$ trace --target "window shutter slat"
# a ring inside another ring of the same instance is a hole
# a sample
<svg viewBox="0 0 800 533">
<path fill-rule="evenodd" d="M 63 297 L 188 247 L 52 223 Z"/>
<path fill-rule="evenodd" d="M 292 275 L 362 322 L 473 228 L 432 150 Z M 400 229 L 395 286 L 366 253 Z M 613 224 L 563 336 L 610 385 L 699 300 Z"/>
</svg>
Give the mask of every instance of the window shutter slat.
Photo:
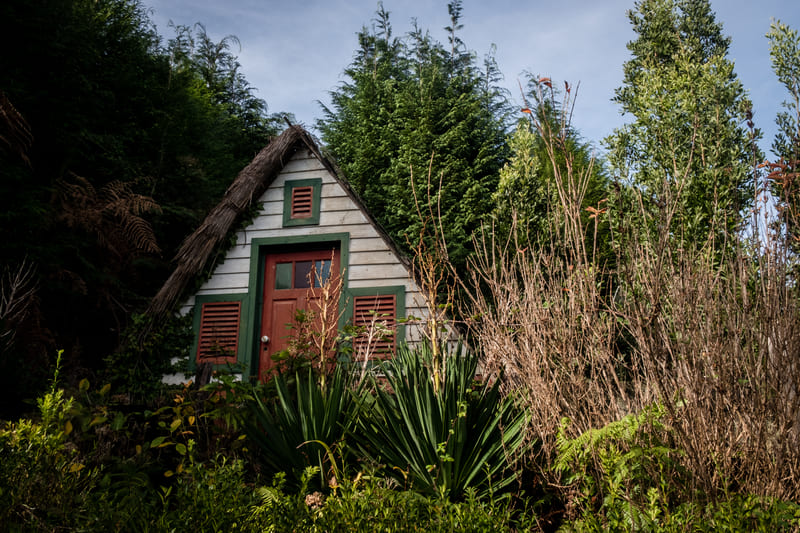
<svg viewBox="0 0 800 533">
<path fill-rule="evenodd" d="M 362 327 L 366 330 L 353 340 L 356 353 L 362 353 L 368 349 L 372 352 L 370 355 L 381 358 L 391 356 L 395 351 L 396 325 L 396 295 L 379 295 L 377 296 L 360 296 L 354 298 L 354 313 L 353 322 L 356 327 Z M 368 337 L 370 330 L 377 323 L 384 325 L 391 333 L 385 336 L 373 336 L 371 342 Z"/>
<path fill-rule="evenodd" d="M 241 302 L 210 302 L 202 304 L 200 329 L 199 333 L 197 358 L 199 362 L 207 362 L 215 364 L 229 363 L 235 363 L 237 358 L 240 319 L 241 313 Z"/>
<path fill-rule="evenodd" d="M 302 187 L 294 187 L 292 190 L 291 219 L 311 218 L 313 214 L 313 187 L 307 186 Z"/>
</svg>

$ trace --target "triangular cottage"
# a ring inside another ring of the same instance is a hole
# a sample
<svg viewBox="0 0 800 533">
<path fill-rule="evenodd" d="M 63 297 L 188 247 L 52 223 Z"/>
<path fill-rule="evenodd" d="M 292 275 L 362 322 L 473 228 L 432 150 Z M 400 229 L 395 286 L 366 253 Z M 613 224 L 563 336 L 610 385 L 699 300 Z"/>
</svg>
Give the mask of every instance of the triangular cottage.
<svg viewBox="0 0 800 533">
<path fill-rule="evenodd" d="M 271 368 L 271 354 L 286 348 L 288 329 L 296 310 L 306 308 L 320 282 L 337 271 L 342 277 L 342 322 L 362 323 L 378 314 L 396 333 L 383 348 L 391 351 L 400 342 L 419 339 L 418 326 L 400 325 L 399 317 L 423 317 L 427 314 L 418 286 L 412 277 L 409 265 L 339 174 L 333 164 L 323 156 L 311 136 L 299 126 L 291 126 L 259 153 L 230 186 L 221 202 L 211 211 L 201 226 L 184 242 L 177 258 L 177 268 L 150 304 L 150 315 L 157 316 L 170 311 L 199 274 L 213 267 L 212 275 L 181 306 L 181 312 L 193 314 L 195 338 L 192 354 L 193 363 L 234 364 L 241 369 L 243 379 L 265 375 Z M 229 238 L 236 218 L 254 206 L 259 210 L 248 226 L 235 234 L 236 242 L 216 265 L 208 265 L 219 243 Z"/>
</svg>

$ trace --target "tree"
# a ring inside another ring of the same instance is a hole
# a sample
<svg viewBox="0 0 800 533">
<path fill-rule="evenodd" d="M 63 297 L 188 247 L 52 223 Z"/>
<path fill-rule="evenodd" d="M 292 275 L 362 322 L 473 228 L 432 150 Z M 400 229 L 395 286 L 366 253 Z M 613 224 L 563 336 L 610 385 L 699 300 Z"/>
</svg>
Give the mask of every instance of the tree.
<svg viewBox="0 0 800 533">
<path fill-rule="evenodd" d="M 416 191 L 423 213 L 431 206 L 441 217 L 452 262 L 463 267 L 471 246 L 471 236 L 492 208 L 491 196 L 497 184 L 497 174 L 505 158 L 505 96 L 494 85 L 497 73 L 491 56 L 479 69 L 476 59 L 459 38 L 461 3 L 456 0 L 448 5 L 452 23 L 447 28 L 450 46 L 446 48 L 417 26 L 403 39 L 393 38 L 388 13 L 380 6 L 373 30 L 364 28 L 359 35 L 360 48 L 353 63 L 344 71 L 349 80 L 331 93 L 332 107 L 324 109 L 324 118 L 318 122 L 324 141 L 367 206 L 401 247 L 417 240 L 422 224 L 412 191 Z"/>
<path fill-rule="evenodd" d="M 784 111 L 778 113 L 776 120 L 779 130 L 772 144 L 772 149 L 776 156 L 788 162 L 797 162 L 800 158 L 800 36 L 797 31 L 777 20 L 772 23 L 769 31 L 766 35 L 769 41 L 770 55 L 773 69 L 778 79 L 788 91 L 790 99 L 783 102 Z"/>
<path fill-rule="evenodd" d="M 551 79 L 530 76 L 525 107 L 522 111 L 528 117 L 519 121 L 515 130 L 508 139 L 511 156 L 500 172 L 499 184 L 493 196 L 495 203 L 493 220 L 500 235 L 505 237 L 515 223 L 517 234 L 517 242 L 522 249 L 534 244 L 535 249 L 557 253 L 564 243 L 565 209 L 571 204 L 581 211 L 576 214 L 582 222 L 581 233 L 587 244 L 590 256 L 599 251 L 603 257 L 595 256 L 600 261 L 607 260 L 606 229 L 597 216 L 607 200 L 608 180 L 601 164 L 594 159 L 591 146 L 583 142 L 579 133 L 570 124 L 569 117 L 574 98 L 569 84 L 565 83 L 564 97 L 554 88 Z M 598 244 L 603 247 L 600 251 L 593 247 Z M 602 235 L 594 233 L 602 227 Z"/>
<path fill-rule="evenodd" d="M 624 85 L 617 89 L 614 100 L 634 119 L 606 139 L 612 172 L 633 192 L 641 195 L 652 229 L 669 222 L 669 233 L 681 243 L 701 246 L 710 238 L 715 249 L 720 249 L 742 226 L 743 216 L 753 199 L 752 163 L 757 132 L 749 133 L 744 126 L 749 117 L 751 105 L 727 55 L 730 39 L 724 37 L 707 0 L 641 0 L 628 15 L 638 38 L 627 45 L 633 56 L 624 65 Z"/>
<path fill-rule="evenodd" d="M 95 371 L 114 348 L 131 315 L 161 284 L 177 246 L 218 199 L 235 176 L 277 129 L 262 100 L 255 98 L 230 48 L 235 39 L 215 43 L 201 30 L 196 35 L 178 32 L 175 41 L 164 48 L 140 0 L 12 0 L 0 3 L 0 45 L 8 52 L 0 55 L 0 232 L 5 237 L 0 267 L 13 271 L 17 265 L 30 265 L 35 293 L 15 337 L 15 347 L 3 347 L 0 353 L 0 387 L 15 401 L 19 394 L 32 394 L 49 374 L 48 361 L 63 347 L 67 373 Z M 25 47 L 14 41 L 17 35 L 26 35 Z M 8 324 L 0 322 L 0 337 Z M 176 44 L 189 36 L 194 41 Z"/>
<path fill-rule="evenodd" d="M 784 110 L 779 112 L 776 119 L 778 131 L 772 144 L 772 151 L 778 159 L 769 165 L 772 192 L 777 204 L 779 217 L 777 223 L 787 238 L 790 248 L 796 255 L 800 250 L 800 236 L 797 231 L 800 226 L 800 141 L 800 37 L 797 32 L 779 21 L 773 21 L 767 36 L 769 44 L 772 66 L 779 80 L 786 88 L 790 99 L 782 103 Z"/>
</svg>

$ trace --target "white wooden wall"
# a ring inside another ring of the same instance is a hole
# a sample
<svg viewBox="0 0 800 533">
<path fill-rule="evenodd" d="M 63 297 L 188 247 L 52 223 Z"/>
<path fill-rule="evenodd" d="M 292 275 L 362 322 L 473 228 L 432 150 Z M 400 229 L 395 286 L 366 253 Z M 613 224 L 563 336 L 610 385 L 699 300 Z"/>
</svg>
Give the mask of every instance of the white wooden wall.
<svg viewBox="0 0 800 533">
<path fill-rule="evenodd" d="M 223 262 L 217 265 L 211 277 L 198 290 L 198 295 L 231 294 L 246 293 L 248 288 L 252 239 L 264 238 L 330 234 L 346 232 L 350 234 L 349 264 L 346 273 L 349 288 L 406 286 L 406 316 L 427 317 L 421 293 L 406 268 L 338 182 L 308 150 L 299 150 L 287 164 L 259 200 L 263 205 L 260 213 L 249 226 L 236 235 L 237 243 L 228 252 Z M 307 226 L 283 227 L 284 185 L 287 180 L 309 179 L 322 178 L 322 183 L 319 226 Z M 410 341 L 419 339 L 420 333 L 415 327 L 407 327 L 406 338 Z M 195 304 L 193 296 L 182 307 L 182 313 L 189 313 Z"/>
</svg>

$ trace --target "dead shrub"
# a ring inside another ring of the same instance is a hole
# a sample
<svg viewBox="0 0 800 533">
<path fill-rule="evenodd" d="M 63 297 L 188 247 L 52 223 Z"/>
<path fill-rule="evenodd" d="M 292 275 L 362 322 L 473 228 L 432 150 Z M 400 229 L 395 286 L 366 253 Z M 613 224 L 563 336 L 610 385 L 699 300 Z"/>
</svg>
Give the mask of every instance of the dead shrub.
<svg viewBox="0 0 800 533">
<path fill-rule="evenodd" d="M 564 147 L 568 128 L 550 128 L 556 121 L 534 120 L 554 166 L 558 205 L 552 206 L 549 244 L 522 250 L 513 235 L 501 241 L 490 231 L 476 241 L 477 253 L 466 275 L 459 279 L 466 302 L 462 310 L 488 371 L 505 370 L 505 390 L 521 396 L 529 412 L 528 438 L 541 444 L 534 448 L 542 477 L 553 484 L 560 481 L 548 466 L 556 455 L 555 439 L 562 417 L 571 419 L 565 435 L 569 439 L 656 404 L 667 411 L 666 423 L 675 447 L 683 451 L 680 460 L 691 473 L 694 486 L 711 498 L 730 490 L 796 501 L 800 496 L 800 313 L 796 283 L 790 275 L 788 247 L 780 232 L 730 237 L 720 244 L 718 228 L 709 228 L 709 241 L 690 246 L 669 231 L 680 198 L 666 196 L 663 209 L 645 209 L 641 192 L 628 187 L 627 199 L 614 197 L 587 225 L 582 221 L 580 207 L 589 172 L 577 171 Z M 594 227 L 601 215 L 610 219 L 616 254 L 611 268 L 597 261 Z"/>
</svg>

